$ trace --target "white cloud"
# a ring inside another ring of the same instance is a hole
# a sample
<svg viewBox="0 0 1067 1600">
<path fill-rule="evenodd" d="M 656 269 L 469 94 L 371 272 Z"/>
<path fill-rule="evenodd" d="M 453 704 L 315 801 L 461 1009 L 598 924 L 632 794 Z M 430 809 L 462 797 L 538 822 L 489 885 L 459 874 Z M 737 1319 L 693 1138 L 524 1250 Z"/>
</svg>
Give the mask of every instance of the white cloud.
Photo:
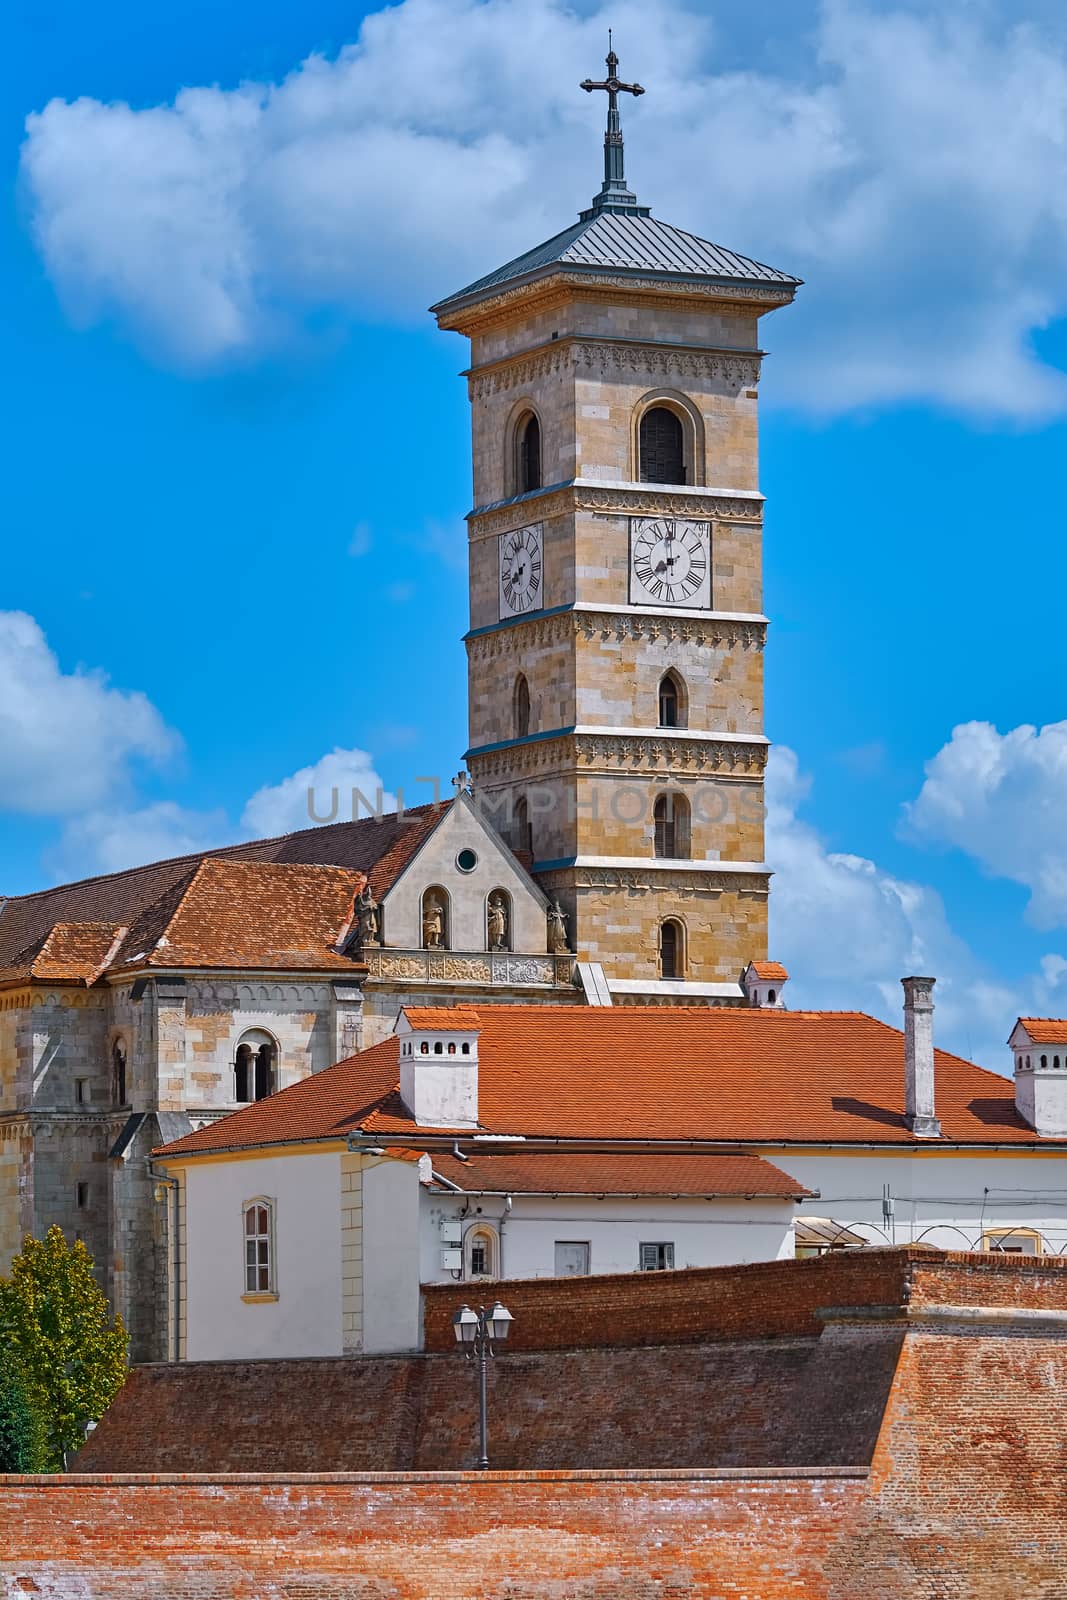
<svg viewBox="0 0 1067 1600">
<path fill-rule="evenodd" d="M 97 805 L 126 786 L 134 761 L 163 762 L 180 748 L 180 741 L 144 694 L 112 688 L 104 672 L 82 668 L 64 674 L 37 621 L 24 612 L 0 612 L 0 810 L 41 815 L 64 815 Z"/>
<path fill-rule="evenodd" d="M 929 841 L 957 848 L 974 857 L 989 874 L 1026 885 L 1031 895 L 1026 917 L 1038 927 L 1067 926 L 1067 721 L 1040 728 L 1023 724 L 1002 735 L 991 723 L 973 722 L 956 726 L 949 741 L 925 767 L 926 777 L 920 793 L 905 812 L 912 832 Z"/>
<path fill-rule="evenodd" d="M 387 811 L 395 810 L 395 797 L 384 790 L 370 755 L 363 750 L 336 748 L 312 765 L 303 768 L 276 784 L 263 786 L 247 801 L 242 817 L 242 827 L 251 837 L 269 837 L 326 823 L 347 821 L 366 816 L 376 809 Z"/>
<path fill-rule="evenodd" d="M 236 832 L 222 809 L 202 813 L 166 800 L 131 810 L 96 810 L 67 822 L 57 845 L 45 852 L 45 863 L 57 881 L 71 881 L 80 877 L 120 871 L 141 864 L 190 854 L 234 842 Z"/>
<path fill-rule="evenodd" d="M 1040 0 L 922 0 L 892 8 L 877 0 L 836 0 L 784 8 L 774 50 L 754 37 L 747 7 L 687 10 L 682 0 L 621 0 L 610 8 L 628 71 L 638 72 L 651 92 L 626 114 L 630 176 L 657 214 L 808 278 L 803 307 L 775 320 L 776 369 L 771 394 L 817 411 L 908 399 L 1029 420 L 1067 407 L 1067 381 L 1035 356 L 1030 335 L 1067 310 L 1067 126 L 1067 45 L 1061 16 Z M 140 109 L 88 99 L 51 103 L 28 119 L 22 166 L 38 248 L 71 316 L 81 324 L 112 318 L 163 359 L 195 366 L 254 355 L 323 307 L 342 316 L 420 318 L 425 304 L 558 230 L 598 184 L 600 99 L 577 94 L 576 80 L 599 69 L 608 11 L 577 15 L 556 1 L 405 0 L 365 18 L 357 39 L 333 61 L 312 55 L 281 83 L 182 89 L 172 104 Z"/>
<path fill-rule="evenodd" d="M 1017 1015 L 1062 1010 L 1067 996 L 1067 960 L 1055 953 L 1044 956 L 1038 972 L 1015 981 L 990 972 L 952 928 L 940 895 L 930 886 L 896 877 L 864 857 L 830 851 L 817 831 L 797 814 L 810 793 L 810 781 L 801 775 L 795 753 L 784 746 L 773 749 L 768 770 L 767 856 L 776 874 L 772 880 L 770 954 L 785 963 L 792 977 L 787 994 L 791 1006 L 865 1010 L 899 1026 L 902 1000 L 899 978 L 918 972 L 937 977 L 935 1026 L 939 1043 L 1001 1072 L 1009 1068 L 1004 1042 Z"/>
</svg>

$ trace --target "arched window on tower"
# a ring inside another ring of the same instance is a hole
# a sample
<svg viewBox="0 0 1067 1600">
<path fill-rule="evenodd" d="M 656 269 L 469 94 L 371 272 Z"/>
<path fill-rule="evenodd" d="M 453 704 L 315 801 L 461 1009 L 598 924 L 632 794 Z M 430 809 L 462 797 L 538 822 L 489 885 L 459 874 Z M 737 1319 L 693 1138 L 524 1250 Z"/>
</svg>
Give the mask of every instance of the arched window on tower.
<svg viewBox="0 0 1067 1600">
<path fill-rule="evenodd" d="M 541 430 L 537 417 L 531 413 L 519 423 L 517 431 L 517 463 L 518 493 L 525 493 L 542 488 L 541 445 Z"/>
<path fill-rule="evenodd" d="M 678 416 L 666 406 L 653 406 L 642 415 L 639 428 L 640 481 L 667 484 L 683 484 L 686 480 L 683 424 Z"/>
<path fill-rule="evenodd" d="M 681 924 L 673 919 L 669 919 L 660 924 L 659 937 L 659 958 L 660 976 L 664 979 L 684 979 L 685 971 L 684 929 Z"/>
<path fill-rule="evenodd" d="M 264 1099 L 273 1093 L 276 1085 L 277 1053 L 277 1042 L 265 1031 L 256 1029 L 245 1033 L 238 1044 L 234 1065 L 234 1097 L 237 1102 L 247 1103 Z"/>
<path fill-rule="evenodd" d="M 673 859 L 689 858 L 690 850 L 690 810 L 688 802 L 683 795 L 672 792 L 657 797 L 654 808 L 654 850 L 656 858 Z"/>
<path fill-rule="evenodd" d="M 530 695 L 526 676 L 520 673 L 516 680 L 513 695 L 515 737 L 520 738 L 526 738 L 530 731 Z"/>
<path fill-rule="evenodd" d="M 672 670 L 666 673 L 660 682 L 658 693 L 658 726 L 666 728 L 679 728 L 687 726 L 686 697 L 682 682 L 676 673 Z"/>
</svg>

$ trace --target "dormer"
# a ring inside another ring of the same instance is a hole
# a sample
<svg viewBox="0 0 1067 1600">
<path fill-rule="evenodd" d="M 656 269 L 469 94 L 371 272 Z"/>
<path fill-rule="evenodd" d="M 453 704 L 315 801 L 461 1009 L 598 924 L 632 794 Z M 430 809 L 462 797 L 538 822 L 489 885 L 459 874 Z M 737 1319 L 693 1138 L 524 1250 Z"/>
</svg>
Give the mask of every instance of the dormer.
<svg viewBox="0 0 1067 1600">
<path fill-rule="evenodd" d="M 394 1029 L 398 1039 L 401 1098 L 418 1126 L 450 1129 L 478 1127 L 478 1063 L 479 1015 L 473 1007 L 402 1008 Z"/>
<path fill-rule="evenodd" d="M 1008 1041 L 1013 1053 L 1016 1108 L 1023 1119 L 1040 1137 L 1067 1138 L 1067 1019 L 1019 1018 Z"/>
<path fill-rule="evenodd" d="M 749 1005 L 758 1008 L 784 1009 L 782 993 L 785 984 L 788 980 L 788 972 L 781 964 L 773 961 L 750 961 L 742 976 L 742 985 Z"/>
</svg>

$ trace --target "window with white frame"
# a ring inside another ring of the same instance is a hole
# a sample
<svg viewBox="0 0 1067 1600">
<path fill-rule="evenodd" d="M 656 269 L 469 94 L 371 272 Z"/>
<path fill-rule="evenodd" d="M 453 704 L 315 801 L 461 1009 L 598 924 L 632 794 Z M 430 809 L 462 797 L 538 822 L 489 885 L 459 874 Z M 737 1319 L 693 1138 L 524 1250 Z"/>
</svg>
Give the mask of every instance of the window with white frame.
<svg viewBox="0 0 1067 1600">
<path fill-rule="evenodd" d="M 498 1275 L 498 1236 L 495 1228 L 480 1223 L 469 1230 L 465 1237 L 466 1273 L 467 1278 L 492 1278 Z"/>
<path fill-rule="evenodd" d="M 642 1242 L 639 1247 L 640 1271 L 668 1270 L 674 1268 L 674 1242 Z"/>
<path fill-rule="evenodd" d="M 245 1261 L 244 1288 L 245 1294 L 273 1294 L 275 1290 L 275 1268 L 273 1238 L 273 1206 L 267 1199 L 258 1198 L 247 1203 L 243 1209 Z"/>
</svg>

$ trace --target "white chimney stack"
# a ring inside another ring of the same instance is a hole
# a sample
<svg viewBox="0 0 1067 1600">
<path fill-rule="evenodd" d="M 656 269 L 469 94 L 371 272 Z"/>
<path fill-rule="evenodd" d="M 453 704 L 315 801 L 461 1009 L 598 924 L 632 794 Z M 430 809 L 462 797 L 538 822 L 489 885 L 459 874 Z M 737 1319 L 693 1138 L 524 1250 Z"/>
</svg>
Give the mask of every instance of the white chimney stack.
<svg viewBox="0 0 1067 1600">
<path fill-rule="evenodd" d="M 1019 1018 L 1009 1040 L 1013 1051 L 1016 1107 L 1023 1120 L 1041 1137 L 1067 1138 L 1067 1020 Z"/>
<path fill-rule="evenodd" d="M 935 1114 L 935 1083 L 932 1020 L 933 1010 L 932 991 L 936 980 L 932 977 L 912 976 L 901 979 L 904 992 L 905 1094 L 905 1121 L 912 1132 L 919 1138 L 937 1138 L 941 1136 L 941 1125 Z"/>
<path fill-rule="evenodd" d="M 478 1127 L 478 1046 L 480 1021 L 475 1008 L 456 1006 L 452 1007 L 406 1007 L 400 1011 L 394 1030 L 398 1037 L 401 1098 L 417 1125 L 446 1129 Z"/>
</svg>

